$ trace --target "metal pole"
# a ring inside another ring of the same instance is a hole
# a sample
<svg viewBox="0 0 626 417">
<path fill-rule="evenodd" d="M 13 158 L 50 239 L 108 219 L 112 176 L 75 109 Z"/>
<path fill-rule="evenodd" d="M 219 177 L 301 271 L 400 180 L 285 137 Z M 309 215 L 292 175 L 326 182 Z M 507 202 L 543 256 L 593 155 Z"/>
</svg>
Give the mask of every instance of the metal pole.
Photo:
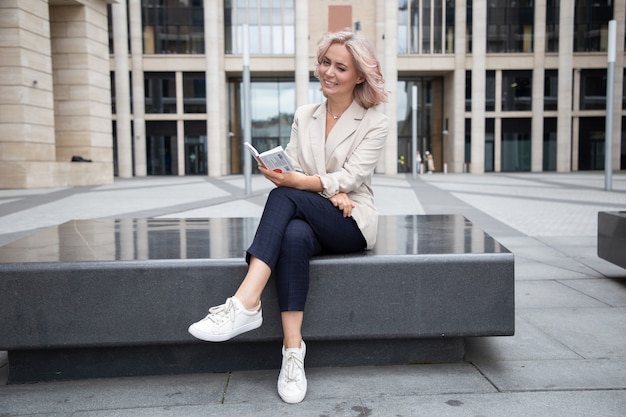
<svg viewBox="0 0 626 417">
<path fill-rule="evenodd" d="M 605 138 L 605 191 L 611 191 L 612 187 L 612 159 L 613 125 L 614 70 L 616 51 L 616 20 L 609 21 L 608 40 L 608 55 L 607 78 L 606 111 Z"/>
<path fill-rule="evenodd" d="M 418 92 L 417 85 L 413 85 L 412 90 L 412 153 L 413 169 L 412 171 L 414 180 L 417 176 L 417 169 L 420 169 L 417 165 L 417 119 L 418 97 Z"/>
<path fill-rule="evenodd" d="M 251 134 L 251 105 L 250 82 L 249 53 L 249 40 L 248 25 L 244 23 L 243 28 L 243 104 L 242 102 L 244 129 L 243 142 L 247 142 L 252 143 Z M 252 168 L 251 161 L 251 157 L 242 142 L 241 148 L 244 156 L 245 195 L 251 195 L 251 174 Z"/>
</svg>

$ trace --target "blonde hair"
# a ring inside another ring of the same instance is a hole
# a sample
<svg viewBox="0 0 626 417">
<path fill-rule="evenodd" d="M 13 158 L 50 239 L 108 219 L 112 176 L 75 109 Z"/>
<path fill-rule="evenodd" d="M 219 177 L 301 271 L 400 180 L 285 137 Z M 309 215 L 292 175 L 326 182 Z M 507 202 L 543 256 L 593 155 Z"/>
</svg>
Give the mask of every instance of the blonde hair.
<svg viewBox="0 0 626 417">
<path fill-rule="evenodd" d="M 331 45 L 336 44 L 344 45 L 348 50 L 353 58 L 357 72 L 365 80 L 361 83 L 356 85 L 353 93 L 354 99 L 360 105 L 366 109 L 387 101 L 387 93 L 384 88 L 384 81 L 380 67 L 380 63 L 376 57 L 373 49 L 367 40 L 349 31 L 339 31 L 341 32 L 326 33 L 319 42 L 317 52 L 317 58 L 315 63 L 314 76 L 319 80 L 319 67 L 324 57 Z"/>
</svg>

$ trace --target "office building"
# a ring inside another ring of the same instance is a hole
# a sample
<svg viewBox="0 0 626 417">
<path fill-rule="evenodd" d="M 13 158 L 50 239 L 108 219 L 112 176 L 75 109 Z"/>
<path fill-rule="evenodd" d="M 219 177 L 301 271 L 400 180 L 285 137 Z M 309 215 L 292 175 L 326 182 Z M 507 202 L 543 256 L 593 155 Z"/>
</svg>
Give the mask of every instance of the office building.
<svg viewBox="0 0 626 417">
<path fill-rule="evenodd" d="M 377 172 L 386 175 L 412 171 L 414 164 L 413 131 L 420 154 L 431 151 L 437 171 L 478 173 L 604 170 L 609 20 L 616 20 L 612 124 L 612 169 L 626 169 L 626 90 L 624 79 L 626 0 L 287 0 L 4 0 L 0 5 L 0 57 L 0 188 L 22 188 L 101 184 L 125 177 L 159 175 L 198 175 L 219 176 L 242 173 L 246 154 L 243 148 L 245 103 L 243 77 L 244 47 L 249 49 L 251 138 L 258 150 L 288 143 L 293 114 L 298 105 L 324 100 L 313 77 L 315 46 L 325 32 L 349 28 L 368 39 L 377 50 L 391 99 L 379 108 L 392 119 L 389 139 Z M 414 102 L 417 108 L 416 129 L 412 117 Z"/>
</svg>

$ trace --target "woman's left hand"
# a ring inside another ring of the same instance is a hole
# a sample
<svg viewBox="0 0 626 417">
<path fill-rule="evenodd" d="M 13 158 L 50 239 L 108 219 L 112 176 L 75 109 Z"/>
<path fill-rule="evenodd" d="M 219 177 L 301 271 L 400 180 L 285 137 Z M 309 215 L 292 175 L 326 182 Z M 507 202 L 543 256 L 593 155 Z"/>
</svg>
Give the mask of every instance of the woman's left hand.
<svg viewBox="0 0 626 417">
<path fill-rule="evenodd" d="M 329 199 L 333 205 L 343 212 L 343 217 L 351 217 L 352 210 L 355 207 L 353 203 L 346 193 L 340 192 L 329 198 Z"/>
</svg>

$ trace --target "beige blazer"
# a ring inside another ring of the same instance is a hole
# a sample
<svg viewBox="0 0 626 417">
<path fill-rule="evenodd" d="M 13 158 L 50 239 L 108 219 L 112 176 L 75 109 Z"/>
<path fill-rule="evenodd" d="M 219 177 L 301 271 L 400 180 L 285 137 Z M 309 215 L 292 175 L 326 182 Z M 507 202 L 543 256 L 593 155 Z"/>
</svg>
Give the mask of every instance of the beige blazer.
<svg viewBox="0 0 626 417">
<path fill-rule="evenodd" d="M 307 175 L 315 175 L 320 177 L 324 190 L 320 194 L 328 199 L 339 192 L 346 192 L 355 205 L 352 214 L 366 241 L 368 250 L 373 247 L 376 239 L 378 220 L 378 211 L 374 205 L 373 192 L 371 186 L 372 175 L 382 154 L 388 133 L 389 126 L 388 117 L 373 108 L 365 109 L 354 101 L 338 120 L 325 140 L 326 114 L 326 103 L 301 106 L 297 109 L 292 126 L 291 138 L 286 150 L 296 170 Z"/>
</svg>

